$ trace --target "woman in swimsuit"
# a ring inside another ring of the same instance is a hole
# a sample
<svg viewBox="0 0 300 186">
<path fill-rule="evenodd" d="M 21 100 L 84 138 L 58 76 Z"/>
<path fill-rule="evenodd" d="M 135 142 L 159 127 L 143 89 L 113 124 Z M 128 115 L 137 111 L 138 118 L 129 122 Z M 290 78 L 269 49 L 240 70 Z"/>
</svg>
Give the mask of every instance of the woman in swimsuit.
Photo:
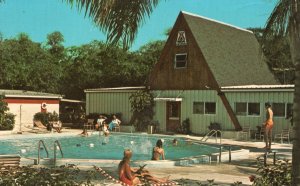
<svg viewBox="0 0 300 186">
<path fill-rule="evenodd" d="M 128 149 L 124 151 L 124 155 L 123 159 L 119 164 L 118 168 L 119 176 L 119 180 L 131 186 L 131 185 L 134 186 L 139 184 L 140 182 L 139 178 L 135 176 L 137 176 L 137 174 L 132 173 L 132 170 L 129 164 L 130 160 L 132 156 L 132 151 L 129 149 Z"/>
<path fill-rule="evenodd" d="M 273 120 L 273 112 L 271 108 L 271 104 L 270 103 L 266 103 L 265 106 L 266 110 L 266 114 L 265 131 L 265 137 L 264 135 L 266 145 L 265 148 L 267 149 L 271 149 L 272 136 Z"/>
<path fill-rule="evenodd" d="M 163 144 L 161 139 L 159 139 L 156 144 L 156 147 L 153 148 L 152 156 L 152 160 L 160 160 L 160 156 L 162 156 L 162 159 L 165 160 L 164 148 L 163 150 L 162 145 Z"/>
</svg>

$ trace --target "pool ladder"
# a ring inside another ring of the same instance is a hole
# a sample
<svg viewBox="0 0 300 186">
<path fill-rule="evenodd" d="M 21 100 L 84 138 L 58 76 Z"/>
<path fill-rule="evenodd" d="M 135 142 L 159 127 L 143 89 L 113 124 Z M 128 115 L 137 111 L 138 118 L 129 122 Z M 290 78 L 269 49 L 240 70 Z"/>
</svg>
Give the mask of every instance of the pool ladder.
<svg viewBox="0 0 300 186">
<path fill-rule="evenodd" d="M 214 136 L 216 141 L 216 143 L 217 143 L 219 137 L 219 141 L 221 145 L 222 141 L 222 134 L 221 130 L 210 130 L 204 137 L 199 140 L 202 141 L 206 142 L 209 138 Z M 217 136 L 219 135 L 217 134 L 220 134 L 220 137 Z"/>
<path fill-rule="evenodd" d="M 41 144 L 45 150 L 47 158 L 49 158 L 49 153 L 47 149 L 43 140 L 39 140 L 38 145 L 38 155 L 37 164 L 41 163 L 40 162 L 41 156 L 40 149 L 41 151 Z M 56 162 L 56 153 L 57 155 L 56 150 L 59 149 L 60 151 L 60 153 L 63 159 L 64 154 L 63 156 L 63 154 L 61 146 L 58 140 L 54 141 L 54 157 L 53 162 L 55 166 Z"/>
</svg>

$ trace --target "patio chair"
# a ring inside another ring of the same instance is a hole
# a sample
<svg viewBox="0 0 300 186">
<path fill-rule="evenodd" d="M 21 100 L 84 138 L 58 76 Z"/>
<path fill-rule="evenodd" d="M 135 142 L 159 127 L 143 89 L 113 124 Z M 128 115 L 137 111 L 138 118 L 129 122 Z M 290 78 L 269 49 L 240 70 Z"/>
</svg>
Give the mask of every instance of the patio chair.
<svg viewBox="0 0 300 186">
<path fill-rule="evenodd" d="M 250 136 L 250 126 L 244 126 L 242 129 L 242 131 L 239 131 L 237 134 L 237 139 L 241 139 L 244 138 L 245 140 L 249 140 Z"/>
<path fill-rule="evenodd" d="M 275 134 L 274 139 L 274 140 L 278 140 L 279 139 L 282 144 L 283 142 L 283 140 L 287 140 L 288 143 L 290 143 L 290 129 L 284 129 L 279 133 Z"/>
<path fill-rule="evenodd" d="M 263 126 L 257 126 L 257 130 L 254 137 L 256 141 L 258 139 L 264 141 L 265 129 L 265 127 Z"/>
<path fill-rule="evenodd" d="M 113 129 L 116 133 L 118 129 L 118 132 L 120 132 L 120 124 L 116 125 Z"/>
<path fill-rule="evenodd" d="M 1 169 L 3 167 L 16 167 L 20 166 L 20 162 L 21 156 L 17 154 L 12 154 L 14 155 L 0 155 L 0 165 Z"/>
<path fill-rule="evenodd" d="M 84 129 L 88 130 L 86 131 L 90 130 L 91 131 L 95 129 L 94 124 L 94 119 L 89 119 L 88 118 L 87 123 L 85 123 L 83 127 L 84 127 Z"/>
</svg>

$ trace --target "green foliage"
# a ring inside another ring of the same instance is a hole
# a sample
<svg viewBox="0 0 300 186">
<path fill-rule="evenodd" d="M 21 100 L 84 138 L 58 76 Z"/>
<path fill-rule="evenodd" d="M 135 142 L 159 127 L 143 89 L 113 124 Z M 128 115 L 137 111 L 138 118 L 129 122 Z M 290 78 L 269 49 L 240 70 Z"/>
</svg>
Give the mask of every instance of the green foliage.
<svg viewBox="0 0 300 186">
<path fill-rule="evenodd" d="M 4 100 L 4 96 L 0 95 L 0 130 L 12 130 L 14 126 L 15 122 L 15 115 L 12 115 L 14 114 L 8 112 L 9 110 L 9 109 L 6 102 Z"/>
<path fill-rule="evenodd" d="M 33 120 L 36 121 L 40 121 L 42 124 L 47 125 L 48 125 L 50 121 L 58 121 L 59 119 L 59 118 L 58 114 L 54 111 L 53 113 L 49 112 L 45 113 L 47 112 L 39 112 L 35 114 Z"/>
<path fill-rule="evenodd" d="M 16 38 L 4 39 L 0 42 L 0 89 L 19 89 L 62 94 L 71 99 L 76 99 L 83 100 L 85 96 L 83 90 L 89 88 L 129 86 L 138 86 L 143 85 L 146 81 L 149 73 L 155 63 L 157 62 L 165 42 L 163 41 L 157 41 L 149 43 L 134 52 L 126 51 L 117 46 L 111 46 L 99 41 L 94 41 L 88 44 L 64 48 L 62 44 L 64 40 L 61 32 L 52 32 L 47 37 L 46 45 L 44 48 L 40 43 L 34 42 L 24 33 L 19 34 Z"/>
<path fill-rule="evenodd" d="M 132 124 L 134 124 L 137 130 L 143 130 L 147 128 L 147 125 L 149 125 L 153 119 L 154 111 L 153 112 L 154 101 L 152 93 L 149 92 L 151 91 L 145 90 L 142 90 L 135 92 L 130 96 L 129 100 L 131 104 L 131 109 L 133 113 L 133 115 L 130 122 Z"/>
<path fill-rule="evenodd" d="M 269 165 L 265 166 L 261 163 L 259 163 L 259 168 L 257 171 L 260 176 L 254 179 L 254 181 L 253 185 L 258 186 L 265 185 L 280 186 L 284 185 L 286 186 L 291 185 L 292 173 L 292 165 L 290 161 L 288 160 L 278 160 L 275 165 Z"/>
<path fill-rule="evenodd" d="M 89 174 L 83 177 L 80 171 L 77 167 L 66 166 L 62 166 L 59 168 L 37 168 L 29 167 L 23 166 L 25 167 L 13 168 L 7 170 L 5 169 L 0 171 L 0 186 L 15 185 L 30 186 L 34 185 L 45 186 L 54 185 L 75 186 L 84 185 L 88 186 L 92 185 L 91 181 L 90 181 L 93 177 L 92 173 Z"/>
<path fill-rule="evenodd" d="M 263 38 L 263 33 L 264 35 L 265 30 L 261 28 L 249 28 L 249 30 L 253 31 L 262 48 L 264 54 L 266 58 L 266 61 L 270 69 L 274 74 L 275 76 L 281 83 L 290 84 L 294 83 L 294 66 L 292 62 L 289 43 L 289 40 L 287 36 L 268 36 L 267 38 Z"/>
<path fill-rule="evenodd" d="M 179 128 L 178 129 L 178 133 L 185 134 L 190 134 L 191 133 L 190 128 L 190 122 L 189 118 L 187 118 L 183 121 L 182 122 Z"/>
</svg>

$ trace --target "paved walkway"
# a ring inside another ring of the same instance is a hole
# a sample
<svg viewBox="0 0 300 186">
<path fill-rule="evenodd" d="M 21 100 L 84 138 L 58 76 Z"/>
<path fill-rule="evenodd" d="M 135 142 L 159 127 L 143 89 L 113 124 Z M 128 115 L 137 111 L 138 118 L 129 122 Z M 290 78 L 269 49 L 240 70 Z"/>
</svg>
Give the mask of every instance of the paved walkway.
<svg viewBox="0 0 300 186">
<path fill-rule="evenodd" d="M 207 183 L 207 180 L 213 180 L 217 183 L 224 185 L 229 185 L 235 182 L 240 181 L 245 185 L 251 185 L 248 177 L 252 174 L 255 174 L 257 169 L 256 164 L 256 158 L 264 154 L 265 152 L 264 146 L 264 142 L 252 141 L 239 141 L 232 139 L 222 139 L 222 144 L 230 145 L 234 146 L 238 146 L 242 148 L 250 150 L 249 156 L 242 160 L 238 161 L 234 161 L 230 164 L 213 164 L 195 165 L 187 167 L 159 168 L 148 168 L 155 176 L 164 177 L 171 174 L 171 180 L 177 180 L 181 183 L 183 183 L 186 185 L 199 185 L 201 181 L 201 183 Z M 287 144 L 273 143 L 272 148 L 273 149 L 278 151 L 278 157 L 282 158 L 291 159 L 292 144 Z M 13 134 L 9 131 L 0 131 L 0 139 L 14 138 L 16 136 L 24 136 L 29 137 L 36 134 L 26 132 L 22 134 Z M 59 134 L 55 133 L 54 135 L 60 135 L 69 136 L 80 134 L 82 130 L 70 129 L 65 129 Z M 199 140 L 203 137 L 180 135 L 176 135 L 173 137 L 187 137 L 194 140 Z M 211 139 L 207 143 L 215 143 L 215 140 Z M 111 171 L 116 171 L 115 168 Z"/>
</svg>

